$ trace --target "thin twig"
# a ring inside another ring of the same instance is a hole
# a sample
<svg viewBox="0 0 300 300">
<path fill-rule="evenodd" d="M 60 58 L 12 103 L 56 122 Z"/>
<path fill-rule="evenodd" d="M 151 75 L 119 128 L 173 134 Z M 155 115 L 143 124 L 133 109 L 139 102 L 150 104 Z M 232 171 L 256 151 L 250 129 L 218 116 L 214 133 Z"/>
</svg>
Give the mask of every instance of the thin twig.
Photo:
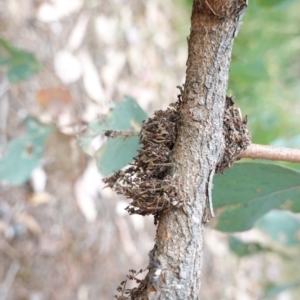
<svg viewBox="0 0 300 300">
<path fill-rule="evenodd" d="M 261 159 L 270 160 L 283 161 L 296 163 L 300 163 L 300 149 L 295 149 L 279 147 L 262 145 L 255 144 L 251 144 L 241 155 L 240 158 L 244 158 Z"/>
</svg>

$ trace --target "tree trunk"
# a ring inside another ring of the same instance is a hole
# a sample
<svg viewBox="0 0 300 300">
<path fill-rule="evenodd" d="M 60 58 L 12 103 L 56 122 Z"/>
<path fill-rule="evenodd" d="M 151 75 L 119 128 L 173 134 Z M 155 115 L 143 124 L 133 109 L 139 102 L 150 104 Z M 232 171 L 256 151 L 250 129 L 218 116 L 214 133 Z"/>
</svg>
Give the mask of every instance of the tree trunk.
<svg viewBox="0 0 300 300">
<path fill-rule="evenodd" d="M 204 1 L 194 0 L 191 21 L 191 32 L 188 41 L 188 55 L 186 76 L 180 112 L 181 117 L 179 129 L 179 135 L 174 149 L 175 171 L 174 175 L 179 179 L 181 192 L 186 200 L 183 207 L 162 213 L 158 227 L 155 246 L 149 255 L 150 259 L 147 287 L 138 299 L 200 299 L 202 248 L 206 214 L 209 208 L 207 204 L 211 193 L 211 181 L 217 164 L 223 156 L 225 145 L 223 135 L 223 120 L 230 60 L 233 42 L 242 16 L 247 6 L 246 1 L 242 0 L 210 0 Z"/>
</svg>

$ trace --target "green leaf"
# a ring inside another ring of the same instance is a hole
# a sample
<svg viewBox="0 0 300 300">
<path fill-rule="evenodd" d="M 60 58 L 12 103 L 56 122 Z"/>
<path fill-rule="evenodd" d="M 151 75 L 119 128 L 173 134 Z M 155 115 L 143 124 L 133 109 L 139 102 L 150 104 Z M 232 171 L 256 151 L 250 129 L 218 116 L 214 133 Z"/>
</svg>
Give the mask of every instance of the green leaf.
<svg viewBox="0 0 300 300">
<path fill-rule="evenodd" d="M 270 212 L 260 219 L 257 224 L 258 228 L 264 231 L 275 241 L 288 246 L 292 246 L 299 245 L 300 239 L 300 221 L 292 214 L 288 212 L 284 211 L 279 211 L 275 210 Z"/>
<path fill-rule="evenodd" d="M 238 232 L 247 230 L 252 228 L 257 220 L 273 209 L 287 209 L 294 212 L 300 212 L 300 173 L 296 171 L 275 165 L 258 163 L 239 163 L 234 165 L 231 169 L 227 170 L 223 176 L 214 176 L 213 202 L 218 216 L 216 225 L 216 229 L 227 232 Z"/>
<path fill-rule="evenodd" d="M 255 0 L 249 2 L 248 8 L 243 20 L 243 25 L 234 44 L 229 81 L 229 89 L 235 98 L 237 104 L 244 114 L 248 114 L 249 128 L 254 142 L 260 144 L 268 144 L 280 137 L 287 137 L 299 134 L 297 123 L 299 119 L 295 105 L 299 98 L 299 73 L 296 69 L 299 47 L 292 47 L 300 33 L 300 26 L 298 26 L 300 1 L 290 0 Z M 282 109 L 278 104 L 283 102 L 283 98 L 286 109 Z M 283 10 L 283 6 L 288 8 Z"/>
<path fill-rule="evenodd" d="M 14 185 L 20 185 L 27 181 L 30 176 L 32 171 L 36 168 L 43 152 L 44 146 L 46 140 L 53 130 L 52 127 L 41 124 L 32 119 L 28 119 L 27 124 L 28 132 L 23 136 L 12 140 L 6 145 L 0 145 L 0 152 L 3 156 L 0 157 L 0 181 Z"/>
<path fill-rule="evenodd" d="M 142 121 L 147 119 L 147 115 L 141 108 L 134 99 L 128 96 L 125 96 L 123 101 L 112 110 L 108 114 L 104 120 L 98 121 L 89 125 L 91 129 L 98 133 L 103 133 L 103 131 L 107 130 L 124 131 L 128 131 L 133 130 L 137 132 L 141 129 Z"/>
<path fill-rule="evenodd" d="M 241 241 L 233 236 L 230 236 L 229 239 L 229 244 L 230 250 L 240 257 L 251 255 L 263 252 L 272 251 L 270 248 L 262 246 L 261 244 L 257 243 L 245 243 Z"/>
<path fill-rule="evenodd" d="M 103 175 L 108 175 L 114 172 L 119 170 L 125 166 L 132 161 L 134 157 L 138 154 L 138 150 L 140 147 L 139 140 L 139 136 L 133 136 L 125 139 L 120 137 L 113 139 L 109 138 L 107 143 L 102 147 L 100 149 L 96 154 L 97 164 L 100 171 Z"/>
<path fill-rule="evenodd" d="M 28 52 L 22 51 L 15 51 L 13 56 L 10 60 L 8 64 L 9 67 L 8 72 L 8 79 L 13 83 L 18 83 L 18 82 L 26 80 L 30 78 L 38 72 L 41 68 L 41 66 L 39 62 L 35 59 L 34 55 Z"/>
<path fill-rule="evenodd" d="M 15 48 L 6 41 L 0 38 L 0 65 L 7 67 L 7 75 L 10 82 L 15 83 L 28 79 L 38 72 L 41 68 L 41 64 L 37 61 L 32 53 Z"/>
<path fill-rule="evenodd" d="M 270 285 L 265 291 L 263 298 L 266 299 L 277 296 L 278 295 L 284 291 L 287 290 L 295 288 L 300 286 L 300 281 L 296 281 L 292 282 L 278 285 Z"/>
<path fill-rule="evenodd" d="M 138 149 L 140 148 L 139 139 L 137 135 L 126 138 L 120 137 L 113 139 L 109 138 L 107 142 L 100 149 L 96 154 L 97 164 L 100 171 L 103 175 L 108 175 L 119 170 L 129 164 L 138 153 Z M 141 130 L 142 123 L 147 117 L 146 113 L 142 110 L 135 100 L 125 95 L 123 102 L 118 105 L 107 115 L 105 119 L 90 125 L 91 129 L 99 133 L 103 133 L 107 130 L 124 131 L 132 131 L 137 133 Z"/>
</svg>

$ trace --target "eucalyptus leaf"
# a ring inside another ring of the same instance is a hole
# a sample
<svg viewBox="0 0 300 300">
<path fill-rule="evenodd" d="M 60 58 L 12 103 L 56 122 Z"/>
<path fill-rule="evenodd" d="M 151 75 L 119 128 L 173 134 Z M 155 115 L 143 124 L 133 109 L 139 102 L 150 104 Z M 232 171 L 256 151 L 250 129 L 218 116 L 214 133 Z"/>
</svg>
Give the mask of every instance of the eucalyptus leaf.
<svg viewBox="0 0 300 300">
<path fill-rule="evenodd" d="M 129 164 L 138 153 L 140 147 L 138 134 L 142 126 L 142 122 L 147 118 L 147 114 L 140 107 L 135 100 L 128 96 L 125 96 L 123 101 L 112 110 L 109 113 L 105 118 L 90 125 L 90 128 L 95 132 L 102 134 L 106 131 L 110 130 L 117 131 L 130 131 L 135 135 L 124 138 L 122 136 L 114 138 L 108 138 L 108 140 L 99 150 L 96 154 L 97 164 L 100 171 L 103 175 L 109 175 L 114 172 L 119 170 Z"/>
<path fill-rule="evenodd" d="M 17 52 L 12 59 L 9 64 L 9 68 L 7 73 L 9 81 L 13 83 L 17 83 L 31 78 L 33 76 L 41 69 L 41 65 L 38 63 L 33 54 L 29 53 L 21 52 Z"/>
<path fill-rule="evenodd" d="M 132 161 L 134 157 L 138 154 L 138 150 L 140 147 L 139 140 L 138 136 L 132 136 L 127 138 L 118 137 L 113 139 L 109 138 L 107 142 L 100 149 L 96 154 L 97 164 L 100 171 L 103 175 L 109 175 L 114 172 L 119 170 L 125 166 Z"/>
<path fill-rule="evenodd" d="M 279 166 L 270 164 L 256 163 L 237 163 L 230 169 L 226 171 L 223 176 L 214 176 L 214 187 L 212 192 L 214 207 L 218 216 L 216 221 L 215 228 L 221 231 L 230 232 L 239 232 L 251 229 L 255 224 L 257 220 L 273 209 L 286 209 L 295 212 L 300 212 L 300 173 L 296 171 Z"/>
<path fill-rule="evenodd" d="M 13 185 L 20 185 L 27 181 L 30 176 L 32 171 L 36 168 L 42 155 L 44 149 L 44 145 L 48 137 L 54 129 L 52 127 L 40 124 L 32 119 L 28 119 L 27 124 L 28 131 L 25 135 L 14 139 L 7 144 L 0 145 L 0 182 L 7 183 Z"/>
<path fill-rule="evenodd" d="M 251 243 L 247 243 L 243 242 L 235 237 L 234 236 L 230 236 L 229 239 L 228 243 L 229 243 L 230 250 L 238 256 L 241 257 L 247 256 L 263 252 L 271 251 L 273 250 L 268 247 L 262 246 L 261 244 L 252 242 Z"/>
<path fill-rule="evenodd" d="M 266 288 L 263 298 L 263 299 L 267 299 L 272 298 L 278 295 L 284 291 L 292 289 L 300 286 L 300 281 L 293 281 L 295 282 L 290 282 L 288 283 L 275 285 L 273 284 Z"/>
<path fill-rule="evenodd" d="M 271 211 L 263 217 L 257 222 L 257 227 L 268 234 L 273 240 L 280 243 L 288 246 L 292 246 L 299 245 L 300 241 L 300 219 L 291 213 L 286 211 L 281 211 L 275 210 Z"/>
<path fill-rule="evenodd" d="M 142 122 L 143 120 L 147 119 L 147 115 L 138 104 L 135 100 L 128 96 L 125 96 L 122 102 L 109 112 L 105 118 L 97 121 L 90 124 L 90 128 L 95 132 L 100 134 L 107 130 L 122 131 L 132 131 L 139 132 L 141 128 Z"/>
<path fill-rule="evenodd" d="M 41 68 L 41 64 L 37 61 L 35 57 L 32 53 L 16 48 L 7 41 L 0 38 L 0 65 L 6 67 L 7 71 L 7 76 L 10 82 L 15 83 L 28 79 L 37 73 Z"/>
</svg>

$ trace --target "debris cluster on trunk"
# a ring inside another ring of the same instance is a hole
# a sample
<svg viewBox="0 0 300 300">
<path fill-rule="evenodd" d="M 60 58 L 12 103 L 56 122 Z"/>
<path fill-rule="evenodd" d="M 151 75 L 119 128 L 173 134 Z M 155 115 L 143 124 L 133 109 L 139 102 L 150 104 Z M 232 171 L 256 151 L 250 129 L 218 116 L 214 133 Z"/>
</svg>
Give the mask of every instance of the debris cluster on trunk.
<svg viewBox="0 0 300 300">
<path fill-rule="evenodd" d="M 232 97 L 226 96 L 226 103 L 224 116 L 223 131 L 225 142 L 225 151 L 222 160 L 218 164 L 216 168 L 216 173 L 223 173 L 224 169 L 229 168 L 235 161 L 240 159 L 241 154 L 251 143 L 251 136 L 247 128 L 247 115 L 243 118 L 241 114 L 240 109 L 234 107 L 234 102 Z"/>
<path fill-rule="evenodd" d="M 121 282 L 117 289 L 119 295 L 115 295 L 115 299 L 119 300 L 123 300 L 138 299 L 139 296 L 141 296 L 142 292 L 146 287 L 147 281 L 147 276 L 143 279 L 139 279 L 137 276 L 143 273 L 145 270 L 142 269 L 138 272 L 132 269 L 131 269 L 126 277 L 127 277 L 127 279 Z M 126 285 L 128 281 L 136 282 L 134 283 L 138 284 L 138 287 L 131 289 L 126 288 Z"/>
<path fill-rule="evenodd" d="M 155 112 L 154 117 L 149 119 L 143 123 L 141 131 L 139 135 L 141 147 L 138 154 L 131 165 L 127 169 L 119 171 L 104 180 L 106 184 L 119 194 L 123 195 L 133 200 L 126 209 L 131 214 L 137 214 L 144 215 L 153 214 L 155 217 L 155 222 L 157 222 L 159 212 L 175 206 L 176 207 L 180 206 L 183 200 L 178 191 L 178 185 L 172 174 L 173 168 L 172 151 L 177 137 L 179 117 L 179 108 L 180 102 L 178 101 L 171 107 L 164 111 L 160 110 Z"/>
<path fill-rule="evenodd" d="M 174 178 L 173 149 L 177 138 L 180 119 L 179 109 L 181 104 L 181 95 L 178 95 L 179 100 L 165 111 L 160 110 L 155 112 L 154 117 L 144 121 L 139 137 L 142 146 L 132 164 L 125 170 L 116 172 L 111 176 L 104 179 L 105 183 L 119 194 L 123 195 L 133 200 L 126 209 L 131 214 L 138 214 L 143 215 L 154 214 L 154 220 L 156 225 L 159 220 L 160 212 L 173 207 L 180 207 L 184 201 L 176 178 Z M 224 117 L 223 129 L 226 146 L 223 158 L 216 167 L 216 173 L 223 173 L 224 169 L 229 167 L 238 159 L 240 155 L 251 143 L 251 137 L 247 127 L 247 116 L 243 118 L 242 117 L 239 109 L 234 107 L 234 103 L 231 97 L 226 96 L 226 107 Z M 126 280 L 121 283 L 118 288 L 119 296 L 114 297 L 119 300 L 134 299 L 140 297 L 148 282 L 148 277 L 151 277 L 151 262 L 148 267 L 149 272 L 144 279 L 140 279 L 136 276 L 140 274 L 146 270 L 137 271 L 131 270 Z M 128 280 L 137 282 L 138 287 L 131 289 L 126 289 L 126 284 Z M 105 134 L 110 137 L 119 136 L 118 132 L 109 131 Z"/>
<path fill-rule="evenodd" d="M 174 207 L 180 207 L 183 203 L 184 199 L 179 191 L 179 184 L 174 176 L 172 152 L 175 144 L 178 132 L 178 125 L 180 117 L 179 110 L 181 95 L 178 95 L 179 100 L 165 111 L 160 110 L 155 112 L 154 117 L 144 121 L 141 131 L 139 134 L 141 146 L 138 154 L 131 165 L 127 169 L 118 171 L 111 176 L 104 179 L 106 184 L 119 194 L 124 195 L 132 201 L 126 209 L 130 214 L 136 214 L 145 215 L 154 214 L 156 224 L 159 217 L 159 212 Z M 229 168 L 235 161 L 239 159 L 240 154 L 251 144 L 251 137 L 247 127 L 247 116 L 243 118 L 239 109 L 234 107 L 234 103 L 231 97 L 226 96 L 226 105 L 224 117 L 223 131 L 226 145 L 224 155 L 216 168 L 216 173 L 223 173 L 224 169 Z M 107 135 L 112 136 L 112 131 L 108 131 Z"/>
</svg>

